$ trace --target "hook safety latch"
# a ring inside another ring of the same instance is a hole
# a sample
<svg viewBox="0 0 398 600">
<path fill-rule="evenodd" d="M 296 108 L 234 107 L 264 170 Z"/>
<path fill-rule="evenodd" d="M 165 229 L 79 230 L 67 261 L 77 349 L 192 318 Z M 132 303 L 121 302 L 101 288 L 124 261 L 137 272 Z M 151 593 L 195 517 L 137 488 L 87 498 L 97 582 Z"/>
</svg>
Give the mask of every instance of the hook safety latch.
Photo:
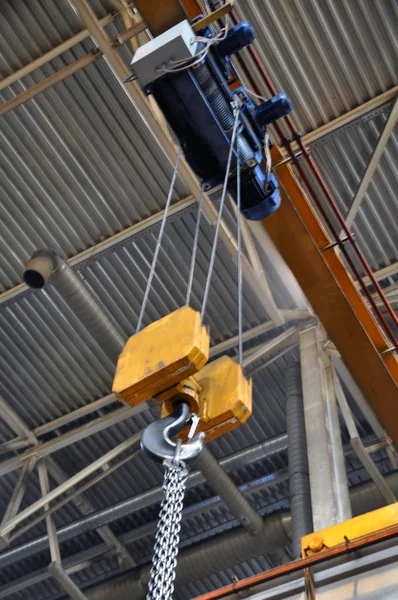
<svg viewBox="0 0 398 600">
<path fill-rule="evenodd" d="M 189 442 L 182 444 L 172 441 L 184 428 L 189 422 L 192 417 L 190 410 L 189 404 L 181 401 L 176 407 L 172 414 L 151 424 L 144 430 L 141 441 L 141 447 L 150 457 L 159 462 L 162 462 L 167 459 L 174 460 L 178 455 L 178 459 L 187 462 L 193 461 L 199 454 L 203 448 L 205 434 L 201 433 L 193 437 Z"/>
</svg>

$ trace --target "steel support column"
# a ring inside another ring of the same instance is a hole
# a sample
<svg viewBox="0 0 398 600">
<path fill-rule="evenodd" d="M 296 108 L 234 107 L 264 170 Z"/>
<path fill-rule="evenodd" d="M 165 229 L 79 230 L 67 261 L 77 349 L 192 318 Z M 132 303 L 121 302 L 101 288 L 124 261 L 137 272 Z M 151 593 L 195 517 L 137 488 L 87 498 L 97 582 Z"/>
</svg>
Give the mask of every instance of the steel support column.
<svg viewBox="0 0 398 600">
<path fill-rule="evenodd" d="M 325 369 L 325 358 L 320 347 L 319 338 L 321 334 L 319 327 L 312 327 L 301 332 L 299 338 L 306 432 L 308 453 L 311 494 L 313 513 L 314 531 L 328 527 L 350 518 L 351 514 L 348 491 L 348 486 L 344 464 L 344 456 L 335 397 L 333 391 L 333 381 Z"/>
</svg>

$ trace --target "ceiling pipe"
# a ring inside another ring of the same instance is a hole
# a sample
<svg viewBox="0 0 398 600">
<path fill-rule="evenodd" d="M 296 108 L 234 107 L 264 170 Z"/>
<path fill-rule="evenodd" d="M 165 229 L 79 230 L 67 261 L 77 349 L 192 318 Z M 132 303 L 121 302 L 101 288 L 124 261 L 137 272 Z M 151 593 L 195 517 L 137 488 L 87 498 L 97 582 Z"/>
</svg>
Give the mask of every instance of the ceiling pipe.
<svg viewBox="0 0 398 600">
<path fill-rule="evenodd" d="M 115 363 L 125 344 L 125 340 L 86 287 L 81 279 L 61 256 L 52 250 L 39 250 L 33 254 L 26 267 L 23 278 L 27 286 L 34 289 L 42 289 L 49 279 L 68 306 L 79 319 L 109 358 Z"/>
<path fill-rule="evenodd" d="M 292 536 L 293 558 L 297 559 L 301 557 L 301 537 L 313 532 L 313 525 L 307 449 L 302 385 L 300 364 L 296 361 L 288 367 L 285 378 L 287 428 L 288 436 L 288 452 L 289 486 L 290 506 L 292 522 Z"/>
<path fill-rule="evenodd" d="M 223 501 L 230 512 L 241 524 L 245 530 L 252 535 L 256 535 L 263 527 L 263 519 L 254 509 L 247 500 L 228 474 L 224 470 L 205 445 L 196 462 L 197 467 L 205 478 L 214 491 Z"/>
</svg>

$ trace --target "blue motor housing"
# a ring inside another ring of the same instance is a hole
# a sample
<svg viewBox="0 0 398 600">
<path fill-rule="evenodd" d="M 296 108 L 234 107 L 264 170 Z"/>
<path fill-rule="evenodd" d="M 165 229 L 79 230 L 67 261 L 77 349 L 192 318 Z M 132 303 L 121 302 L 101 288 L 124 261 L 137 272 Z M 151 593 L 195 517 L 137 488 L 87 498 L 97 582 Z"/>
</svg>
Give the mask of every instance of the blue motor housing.
<svg viewBox="0 0 398 600">
<path fill-rule="evenodd" d="M 286 94 L 280 93 L 255 108 L 255 117 L 257 124 L 261 127 L 266 127 L 276 120 L 289 114 L 292 109 L 290 102 Z"/>
<path fill-rule="evenodd" d="M 217 52 L 220 57 L 226 58 L 251 44 L 255 38 L 255 34 L 248 22 L 241 22 L 228 32 L 226 39 L 221 41 L 217 46 Z"/>
<path fill-rule="evenodd" d="M 260 220 L 270 215 L 279 208 L 281 202 L 281 198 L 277 180 L 271 172 L 267 181 L 266 175 L 259 165 L 253 169 L 250 169 L 241 174 L 241 212 L 249 220 Z M 236 200 L 237 196 L 236 191 L 236 175 L 233 175 L 230 180 L 232 185 L 229 185 L 229 190 L 232 196 Z M 243 197 L 245 202 L 242 202 Z"/>
<path fill-rule="evenodd" d="M 238 101 L 241 106 L 241 123 L 233 156 L 228 189 L 236 200 L 236 170 L 238 155 L 241 168 L 241 211 L 248 219 L 258 220 L 268 216 L 278 208 L 281 200 L 277 181 L 272 172 L 267 179 L 263 162 L 263 142 L 267 125 L 290 112 L 291 106 L 285 94 L 281 94 L 257 107 L 243 86 L 230 91 L 227 80 L 233 71 L 228 57 L 253 41 L 255 35 L 248 23 L 240 23 L 229 32 L 225 40 L 221 41 L 196 67 L 167 73 L 146 88 L 144 92 L 153 94 L 167 121 L 179 140 L 187 160 L 191 167 L 202 180 L 207 191 L 224 181 L 230 147 L 234 118 L 231 101 Z"/>
</svg>

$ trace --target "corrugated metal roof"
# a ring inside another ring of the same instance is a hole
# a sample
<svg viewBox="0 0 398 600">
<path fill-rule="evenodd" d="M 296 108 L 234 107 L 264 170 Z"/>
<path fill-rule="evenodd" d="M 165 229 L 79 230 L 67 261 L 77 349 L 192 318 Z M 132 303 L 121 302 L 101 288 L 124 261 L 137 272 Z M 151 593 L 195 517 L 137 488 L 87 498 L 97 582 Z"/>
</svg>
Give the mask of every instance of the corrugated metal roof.
<svg viewBox="0 0 398 600">
<path fill-rule="evenodd" d="M 193 543 L 197 543 L 211 535 L 237 526 L 237 522 L 220 502 L 205 502 L 212 497 L 213 493 L 206 485 L 188 491 L 186 503 L 187 508 L 181 533 L 181 549 Z M 265 515 L 283 508 L 288 508 L 287 493 L 287 479 L 285 475 L 280 481 L 267 481 L 266 474 L 271 471 L 275 472 L 273 467 L 268 464 L 268 460 L 263 460 L 249 467 L 253 472 L 246 475 L 250 483 L 257 477 L 256 485 L 248 488 L 246 492 L 251 503 L 260 514 Z M 139 565 L 149 561 L 154 540 L 153 533 L 137 537 L 143 523 L 155 526 L 157 520 L 158 504 L 124 518 L 113 524 L 112 528 L 125 544 Z M 78 572 L 74 577 L 81 587 L 89 586 L 119 572 L 120 568 L 113 558 L 102 559 L 98 558 L 93 565 Z M 48 558 L 45 551 L 33 559 L 17 563 L 2 570 L 3 586 L 7 580 L 11 582 L 30 572 L 36 572 L 38 567 Z M 86 534 L 74 540 L 62 544 L 62 551 L 66 565 L 72 565 L 69 558 L 90 546 L 105 549 L 95 534 Z M 270 562 L 264 557 L 259 557 L 259 563 L 250 561 L 237 566 L 223 574 L 213 576 L 203 581 L 194 583 L 199 589 L 202 585 L 217 586 L 218 577 L 237 575 L 240 579 L 240 573 L 255 574 L 258 563 L 264 568 L 269 568 Z M 350 480 L 356 484 L 368 480 L 366 475 L 356 459 L 350 457 L 347 461 L 347 469 Z M 387 458 L 384 451 L 376 456 L 378 466 L 384 474 L 389 471 Z M 177 591 L 176 598 L 187 598 L 192 586 Z M 64 597 L 61 593 L 50 596 L 54 598 Z M 242 484 L 241 480 L 234 476 L 235 483 Z M 193 510 L 194 506 L 200 506 L 200 512 Z M 35 593 L 35 585 L 29 593 Z M 12 594 L 11 598 L 18 597 Z"/>
<path fill-rule="evenodd" d="M 398 127 L 396 125 L 389 140 L 354 221 L 352 230 L 373 271 L 398 261 L 398 200 L 396 192 L 396 184 L 398 177 L 397 159 L 398 153 Z M 372 118 L 367 118 L 363 121 L 357 121 L 348 128 L 344 128 L 313 144 L 312 154 L 344 216 L 348 213 L 363 175 L 387 120 L 391 105 L 387 105 L 382 111 L 378 111 Z"/>
<path fill-rule="evenodd" d="M 292 0 L 285 2 L 278 0 L 237 0 L 242 15 L 252 23 L 257 33 L 257 45 L 264 65 L 279 92 L 285 91 L 291 98 L 294 108 L 294 119 L 303 133 L 312 130 L 367 100 L 396 85 L 398 75 L 396 55 L 398 24 L 398 11 L 396 3 L 389 0 L 370 1 L 334 0 Z"/>
<path fill-rule="evenodd" d="M 103 59 L 0 120 L 1 173 L 4 184 L 0 249 L 3 259 L 0 269 L 0 291 L 19 283 L 24 265 L 31 252 L 41 246 L 54 246 L 69 257 L 161 209 L 165 203 L 172 169 Z M 254 22 L 265 63 L 278 88 L 292 96 L 298 124 L 306 132 L 397 83 L 394 37 L 398 8 L 388 0 L 356 3 L 306 0 L 251 2 L 241 0 L 238 4 Z M 43 292 L 25 292 L 0 307 L 0 392 L 32 429 L 110 392 L 114 367 L 50 285 Z M 158 225 L 78 264 L 76 270 L 125 335 L 133 333 L 158 232 Z M 62 0 L 17 0 L 1 4 L 0 67 L 4 76 L 83 28 L 71 6 Z M 218 459 L 285 431 L 284 376 L 288 363 L 299 358 L 296 350 L 290 351 L 254 376 L 254 416 L 242 427 L 210 445 Z M 374 269 L 396 259 L 396 213 L 394 157 L 397 153 L 395 132 L 355 226 Z M 337 195 L 341 207 L 345 212 L 386 118 L 384 113 L 317 144 L 312 151 Z M 155 320 L 183 303 L 195 222 L 195 211 L 188 209 L 168 222 L 146 320 Z M 236 270 L 226 252 L 219 248 L 208 313 L 214 344 L 237 333 Z M 161 483 L 161 470 L 139 455 L 100 483 L 87 496 L 97 510 Z M 149 423 L 154 418 L 149 411 L 62 450 L 54 455 L 67 473 L 72 474 Z M 207 485 L 188 490 L 187 505 L 204 502 L 203 512 L 187 519 L 183 527 L 183 545 L 207 536 L 210 529 L 231 527 L 231 517 L 222 504 L 204 506 L 213 493 Z M 230 582 L 234 575 L 241 579 L 269 567 L 265 558 L 259 558 L 181 589 L 175 597 L 183 600 Z M 90 38 L 3 93 L 5 101 L 96 47 Z M 253 487 L 248 496 L 261 514 L 288 505 L 286 480 L 273 487 Z M 238 484 L 245 484 L 287 468 L 286 452 L 231 474 Z M 203 222 L 193 296 L 194 307 L 200 305 L 213 233 L 209 225 Z M 48 551 L 0 571 L 1 585 L 48 565 Z M 268 319 L 262 306 L 246 285 L 244 291 L 244 329 L 248 329 Z M 119 569 L 115 558 L 106 558 L 75 576 L 81 586 L 110 575 Z M 145 523 L 156 521 L 157 505 L 117 521 L 112 527 L 116 534 L 128 533 Z M 64 594 L 52 580 L 47 580 L 12 596 L 12 600 L 58 598 Z M 94 531 L 61 545 L 64 558 L 103 542 Z M 271 287 L 281 308 L 295 308 L 287 286 L 271 269 Z M 154 537 L 148 535 L 126 545 L 138 560 L 148 560 Z M 18 473 L 5 475 L 0 495 L 0 510 L 6 506 Z M 352 484 L 366 480 L 366 474 L 352 457 L 347 457 L 347 468 Z M 75 519 L 80 515 L 72 504 L 58 511 L 57 526 Z M 109 12 L 114 6 L 106 0 L 92 0 L 99 17 Z M 32 478 L 24 503 L 32 502 L 39 494 L 37 478 Z M 1 441 L 12 439 L 15 434 L 1 422 Z M 376 457 L 382 472 L 390 470 L 384 452 Z M 44 532 L 44 522 L 19 540 L 28 539 Z M 107 28 L 112 37 L 122 27 L 120 19 Z M 187 192 L 179 182 L 175 198 L 184 197 Z M 122 52 L 128 61 L 130 53 L 127 47 Z"/>
<path fill-rule="evenodd" d="M 69 257 L 155 213 L 165 205 L 172 172 L 171 165 L 138 114 L 133 104 L 103 58 L 6 115 L 0 121 L 1 172 L 3 187 L 1 215 L 5 226 L 0 241 L 0 251 L 3 258 L 0 292 L 20 282 L 24 264 L 34 250 L 41 247 L 53 247 Z M 0 68 L 4 76 L 82 28 L 68 3 L 35 1 L 3 3 L 0 9 L 3 25 L 1 43 Z M 0 93 L 0 98 L 5 102 L 88 52 L 97 50 L 94 43 L 88 39 Z M 184 198 L 188 193 L 178 181 L 175 198 Z"/>
</svg>

